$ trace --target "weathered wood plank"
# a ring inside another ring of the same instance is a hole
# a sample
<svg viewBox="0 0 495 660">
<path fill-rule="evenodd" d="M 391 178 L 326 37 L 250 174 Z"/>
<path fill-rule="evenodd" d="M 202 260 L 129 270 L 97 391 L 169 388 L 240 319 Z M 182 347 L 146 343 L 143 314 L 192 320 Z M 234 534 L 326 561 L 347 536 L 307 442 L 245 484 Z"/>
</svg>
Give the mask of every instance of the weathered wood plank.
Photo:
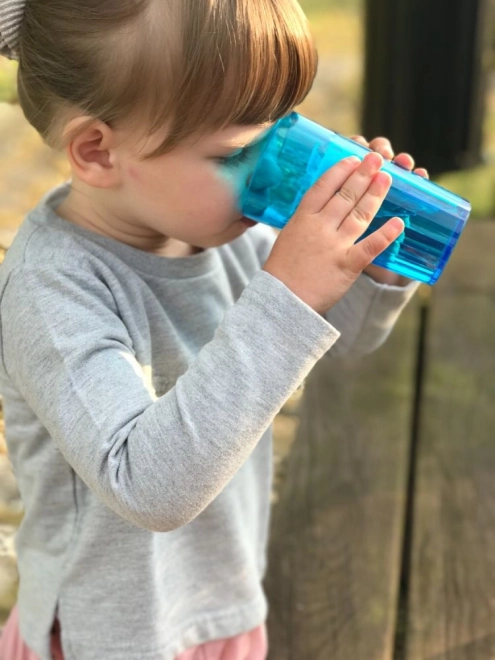
<svg viewBox="0 0 495 660">
<path fill-rule="evenodd" d="M 269 619 L 270 660 L 390 660 L 392 652 L 400 559 L 414 379 L 414 363 L 418 316 L 416 302 L 412 302 L 402 316 L 387 343 L 374 354 L 360 359 L 321 360 L 308 378 L 301 407 L 300 426 L 286 468 L 286 474 L 278 501 L 273 510 L 272 531 L 266 587 L 271 607 Z"/>
<path fill-rule="evenodd" d="M 418 450 L 411 578 L 406 656 L 408 660 L 490 660 L 495 658 L 495 262 L 495 222 L 468 225 L 447 269 L 433 292 L 427 343 L 427 361 Z"/>
</svg>

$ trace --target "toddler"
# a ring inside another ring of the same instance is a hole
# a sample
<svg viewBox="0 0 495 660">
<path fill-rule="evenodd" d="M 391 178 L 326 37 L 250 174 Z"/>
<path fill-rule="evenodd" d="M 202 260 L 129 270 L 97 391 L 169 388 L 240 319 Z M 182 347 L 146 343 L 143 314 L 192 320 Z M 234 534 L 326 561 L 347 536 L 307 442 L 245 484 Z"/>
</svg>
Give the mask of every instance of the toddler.
<svg viewBox="0 0 495 660">
<path fill-rule="evenodd" d="M 26 0 L 0 0 L 0 52 L 18 60 L 18 96 L 25 116 L 50 147 L 67 153 L 72 179 L 47 192 L 23 222 L 0 270 L 0 382 L 9 452 L 26 512 L 16 538 L 20 579 L 18 601 L 0 640 L 1 660 L 205 660 L 265 660 L 267 603 L 263 590 L 272 478 L 271 422 L 282 406 L 323 355 L 364 354 L 381 345 L 418 285 L 370 264 L 401 232 L 404 224 L 396 218 L 357 244 L 384 199 L 392 181 L 381 169 L 383 156 L 393 158 L 388 141 L 378 137 L 364 161 L 350 158 L 336 164 L 308 191 L 294 217 L 279 234 L 240 216 L 232 174 L 275 121 L 293 110 L 310 90 L 316 70 L 316 55 L 304 14 L 295 0 Z M 404 153 L 395 160 L 412 170 L 413 159 Z"/>
</svg>

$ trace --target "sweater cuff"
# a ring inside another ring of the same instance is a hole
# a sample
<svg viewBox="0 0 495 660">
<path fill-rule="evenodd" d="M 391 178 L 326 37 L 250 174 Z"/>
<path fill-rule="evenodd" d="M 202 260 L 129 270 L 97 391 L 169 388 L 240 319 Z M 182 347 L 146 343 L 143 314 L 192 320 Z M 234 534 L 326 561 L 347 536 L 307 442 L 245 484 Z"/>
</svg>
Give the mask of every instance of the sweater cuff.
<svg viewBox="0 0 495 660">
<path fill-rule="evenodd" d="M 279 341 L 291 345 L 295 340 L 302 349 L 303 348 L 316 360 L 320 359 L 333 345 L 342 334 L 324 318 L 303 301 L 278 279 L 264 270 L 260 270 L 254 276 L 244 291 L 241 297 L 248 303 L 262 308 L 266 316 L 275 323 L 280 334 Z"/>
<path fill-rule="evenodd" d="M 364 273 L 362 273 L 353 286 L 359 290 L 362 296 L 368 299 L 372 298 L 376 301 L 378 297 L 389 309 L 398 307 L 402 308 L 413 296 L 421 284 L 419 281 L 411 281 L 407 286 L 399 286 L 376 282 L 373 278 Z"/>
</svg>

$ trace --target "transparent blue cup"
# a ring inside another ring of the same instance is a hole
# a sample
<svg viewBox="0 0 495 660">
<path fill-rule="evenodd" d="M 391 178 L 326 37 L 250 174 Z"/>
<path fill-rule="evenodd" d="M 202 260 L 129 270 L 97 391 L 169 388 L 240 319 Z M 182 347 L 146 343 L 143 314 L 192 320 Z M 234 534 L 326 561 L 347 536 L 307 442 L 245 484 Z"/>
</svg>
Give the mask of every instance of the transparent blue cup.
<svg viewBox="0 0 495 660">
<path fill-rule="evenodd" d="M 294 214 L 304 194 L 323 173 L 339 161 L 351 155 L 363 158 L 370 150 L 293 112 L 275 124 L 255 147 L 254 155 L 250 160 L 249 174 L 240 190 L 239 202 L 241 211 L 245 217 L 279 228 L 283 227 Z M 424 178 L 386 161 L 381 169 L 392 175 L 392 185 L 381 207 L 361 240 L 393 217 L 401 217 L 405 224 L 405 230 L 373 263 L 410 278 L 432 285 L 437 281 L 449 258 L 469 217 L 471 206 L 468 201 Z"/>
</svg>

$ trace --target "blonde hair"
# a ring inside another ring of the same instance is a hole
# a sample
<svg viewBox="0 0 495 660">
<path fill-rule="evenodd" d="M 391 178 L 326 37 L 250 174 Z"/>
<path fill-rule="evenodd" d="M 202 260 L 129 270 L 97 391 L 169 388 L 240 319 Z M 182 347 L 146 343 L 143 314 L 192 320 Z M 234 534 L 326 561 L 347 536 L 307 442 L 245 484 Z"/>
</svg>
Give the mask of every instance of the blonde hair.
<svg viewBox="0 0 495 660">
<path fill-rule="evenodd" d="M 86 127 L 81 125 L 75 134 L 64 135 L 62 130 L 68 118 L 82 113 L 116 127 L 129 126 L 150 135 L 167 125 L 167 134 L 161 145 L 142 159 L 157 157 L 167 152 L 197 131 L 216 130 L 234 124 L 261 125 L 282 117 L 303 100 L 311 88 L 317 67 L 317 56 L 304 13 L 296 0 L 28 0 L 19 38 L 18 95 L 25 116 L 49 146 L 61 150 Z"/>
</svg>

